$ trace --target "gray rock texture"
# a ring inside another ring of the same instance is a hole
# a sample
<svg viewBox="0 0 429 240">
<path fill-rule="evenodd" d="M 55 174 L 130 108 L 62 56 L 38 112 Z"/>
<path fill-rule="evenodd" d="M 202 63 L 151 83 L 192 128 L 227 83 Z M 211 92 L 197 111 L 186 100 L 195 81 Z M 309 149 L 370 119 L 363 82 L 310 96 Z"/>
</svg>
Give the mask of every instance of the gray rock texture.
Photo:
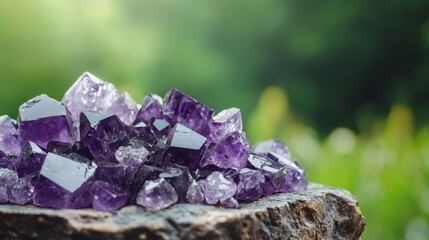
<svg viewBox="0 0 429 240">
<path fill-rule="evenodd" d="M 322 239 L 358 239 L 365 228 L 365 220 L 359 208 L 356 200 L 349 192 L 316 184 L 310 184 L 307 190 L 291 193 L 273 195 L 251 203 L 242 205 L 241 209 L 229 209 L 206 206 L 185 204 L 178 204 L 168 209 L 158 212 L 150 212 L 136 206 L 128 206 L 116 212 L 111 213 L 92 210 L 58 210 L 44 209 L 28 206 L 0 205 L 0 239 L 56 239 L 74 239 L 78 240 L 93 239 L 155 239 L 205 239 Z"/>
</svg>

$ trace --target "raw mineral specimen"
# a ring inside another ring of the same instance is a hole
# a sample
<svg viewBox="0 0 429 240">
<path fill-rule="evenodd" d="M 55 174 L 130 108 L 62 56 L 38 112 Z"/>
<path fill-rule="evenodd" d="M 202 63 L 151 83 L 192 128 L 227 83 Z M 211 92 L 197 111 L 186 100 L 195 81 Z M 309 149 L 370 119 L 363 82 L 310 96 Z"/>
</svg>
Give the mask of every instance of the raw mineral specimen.
<svg viewBox="0 0 429 240">
<path fill-rule="evenodd" d="M 178 201 L 178 196 L 175 190 L 172 185 L 167 182 L 164 178 L 160 178 L 156 180 L 147 180 L 139 192 L 137 198 L 137 204 L 138 204 L 150 209 L 159 210 L 170 206 Z"/>
<path fill-rule="evenodd" d="M 297 191 L 307 188 L 306 173 L 297 161 L 293 160 L 285 144 L 277 140 L 268 140 L 251 146 L 243 130 L 241 111 L 237 108 L 229 108 L 215 115 L 213 110 L 177 89 L 171 89 L 163 99 L 155 94 L 148 94 L 139 107 L 128 93 L 120 94 L 113 84 L 105 82 L 86 71 L 73 85 L 59 102 L 45 95 L 36 96 L 19 107 L 18 123 L 6 116 L 0 117 L 0 203 L 29 204 L 57 209 L 92 207 L 101 211 L 114 211 L 128 204 L 137 204 L 152 210 L 160 210 L 177 203 L 207 204 L 230 208 L 239 208 L 241 203 L 253 201 L 274 193 Z"/>
<path fill-rule="evenodd" d="M 18 137 L 18 132 L 15 125 L 13 120 L 11 119 L 6 115 L 2 116 L 0 116 L 0 157 L 3 156 L 17 156 L 21 153 L 21 149 Z"/>
<path fill-rule="evenodd" d="M 43 94 L 32 99 L 20 106 L 18 120 L 20 141 L 22 146 L 31 141 L 45 148 L 50 141 L 56 141 L 68 143 L 72 143 L 73 142 L 71 129 L 72 123 L 69 110 L 61 103 Z"/>
<path fill-rule="evenodd" d="M 105 82 L 88 72 L 84 72 L 79 78 L 65 94 L 62 101 L 71 113 L 74 121 L 78 121 L 81 112 L 96 112 L 105 113 L 112 105 L 119 95 L 118 91 L 112 83 Z"/>
</svg>

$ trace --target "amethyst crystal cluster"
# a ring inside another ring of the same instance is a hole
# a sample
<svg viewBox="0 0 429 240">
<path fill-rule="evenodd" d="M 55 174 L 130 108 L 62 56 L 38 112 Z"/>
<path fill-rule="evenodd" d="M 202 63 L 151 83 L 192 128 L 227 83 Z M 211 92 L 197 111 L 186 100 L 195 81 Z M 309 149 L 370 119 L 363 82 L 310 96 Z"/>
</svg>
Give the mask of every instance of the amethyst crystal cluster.
<svg viewBox="0 0 429 240">
<path fill-rule="evenodd" d="M 136 204 L 155 210 L 163 209 L 177 203 L 207 204 L 235 208 L 239 207 L 239 203 L 253 201 L 272 193 L 296 191 L 305 188 L 307 184 L 305 172 L 297 161 L 292 161 L 288 149 L 282 142 L 270 140 L 251 146 L 242 130 L 242 120 L 240 110 L 236 108 L 226 109 L 217 114 L 211 109 L 176 89 L 170 90 L 163 99 L 152 93 L 145 97 L 141 106 L 136 104 L 127 93 L 122 94 L 111 84 L 101 80 L 89 73 L 84 73 L 66 93 L 61 102 L 44 95 L 37 96 L 20 106 L 17 122 L 6 116 L 0 117 L 0 203 L 29 204 L 58 209 L 92 207 L 97 210 L 112 211 L 120 208 L 127 204 Z"/>
</svg>

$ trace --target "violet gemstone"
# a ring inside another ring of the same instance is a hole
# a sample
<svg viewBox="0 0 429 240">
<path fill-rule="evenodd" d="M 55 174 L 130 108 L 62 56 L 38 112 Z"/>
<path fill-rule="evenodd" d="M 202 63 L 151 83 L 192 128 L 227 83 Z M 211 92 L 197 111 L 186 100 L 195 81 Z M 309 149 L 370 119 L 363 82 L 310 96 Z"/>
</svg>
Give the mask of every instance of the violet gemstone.
<svg viewBox="0 0 429 240">
<path fill-rule="evenodd" d="M 109 109 L 118 97 L 119 93 L 113 84 L 105 82 L 88 72 L 85 72 L 71 87 L 65 94 L 62 100 L 66 107 L 70 110 L 72 117 L 74 121 L 78 121 L 80 116 L 80 112 L 93 112 L 106 113 L 107 109 Z"/>
<path fill-rule="evenodd" d="M 272 152 L 277 154 L 283 157 L 284 158 L 291 159 L 290 153 L 286 145 L 282 142 L 277 140 L 272 139 L 266 141 L 260 142 L 254 145 L 254 149 L 253 150 L 255 154 L 262 157 L 266 157 L 268 156 L 268 152 Z"/>
<path fill-rule="evenodd" d="M 81 113 L 80 128 L 81 142 L 86 146 L 96 160 L 107 160 L 114 161 L 115 153 L 119 147 L 128 143 L 129 139 L 129 128 L 125 124 L 121 122 L 117 116 L 113 115 L 108 115 L 89 112 Z"/>
<path fill-rule="evenodd" d="M 203 136 L 196 132 L 180 124 L 176 124 L 176 125 L 170 132 L 167 139 L 166 146 L 166 150 L 163 157 L 163 163 L 176 163 L 180 165 L 185 166 L 191 169 L 197 168 L 202 157 L 205 149 L 204 145 L 207 139 Z"/>
<path fill-rule="evenodd" d="M 19 111 L 19 116 L 18 120 L 21 146 L 24 146 L 27 142 L 31 141 L 46 149 L 48 143 L 51 141 L 57 141 L 67 143 L 73 143 L 72 132 L 72 121 L 70 117 L 70 113 L 63 104 L 43 94 L 32 99 L 20 106 Z"/>
<path fill-rule="evenodd" d="M 0 168 L 5 168 L 9 169 L 13 171 L 17 171 L 19 166 L 19 157 L 15 156 L 5 156 L 0 158 Z"/>
<path fill-rule="evenodd" d="M 176 89 L 171 89 L 162 100 L 157 94 L 148 94 L 141 105 L 137 105 L 128 93 L 120 94 L 114 86 L 86 72 L 73 85 L 66 93 L 61 103 L 45 95 L 37 96 L 19 107 L 18 123 L 6 116 L 0 116 L 0 203 L 29 204 L 57 209 L 93 208 L 102 211 L 114 211 L 130 203 L 135 203 L 149 209 L 162 210 L 176 203 L 207 204 L 239 209 L 239 202 L 253 201 L 271 193 L 296 191 L 307 188 L 306 173 L 297 161 L 291 161 L 290 153 L 284 143 L 274 140 L 270 140 L 256 144 L 253 150 L 244 133 L 241 113 L 238 108 L 229 108 L 215 115 L 213 110 Z"/>
<path fill-rule="evenodd" d="M 205 199 L 207 203 L 213 205 L 217 204 L 221 201 L 226 200 L 234 196 L 237 190 L 237 186 L 232 180 L 225 178 L 221 172 L 214 172 L 204 180 L 203 188 Z"/>
<path fill-rule="evenodd" d="M 18 179 L 17 173 L 9 169 L 4 168 L 0 168 L 0 203 L 4 203 L 8 202 L 9 199 L 7 191 L 10 185 L 15 183 Z"/>
<path fill-rule="evenodd" d="M 197 204 L 203 204 L 205 203 L 205 199 L 203 190 L 202 186 L 204 182 L 204 180 L 196 181 L 194 180 L 189 186 L 186 197 L 188 202 L 190 203 Z"/>
<path fill-rule="evenodd" d="M 163 119 L 153 119 L 149 122 L 149 126 L 151 130 L 153 136 L 157 138 L 161 138 L 167 136 L 171 128 L 171 126 L 169 122 L 167 120 Z"/>
<path fill-rule="evenodd" d="M 109 183 L 101 181 L 96 181 L 93 185 L 91 190 L 91 194 L 93 195 L 92 205 L 94 209 L 102 211 L 113 211 L 121 208 L 126 205 L 128 199 L 128 195 L 125 191 L 118 187 Z"/>
<path fill-rule="evenodd" d="M 18 132 L 14 123 L 12 119 L 11 119 L 6 115 L 2 116 L 0 116 L 0 157 L 3 156 L 17 156 L 20 154 L 21 148 L 20 143 L 18 137 Z"/>
<path fill-rule="evenodd" d="M 243 128 L 241 113 L 240 109 L 236 108 L 230 108 L 225 110 L 224 110 L 219 113 L 213 117 L 213 120 L 209 122 L 210 133 L 209 138 L 210 142 L 218 143 L 227 135 L 234 132 L 241 132 Z"/>
<path fill-rule="evenodd" d="M 200 165 L 202 167 L 213 165 L 223 169 L 233 169 L 238 171 L 245 167 L 249 154 L 251 150 L 250 143 L 246 139 L 243 134 L 238 132 L 234 132 L 226 136 L 222 141 L 217 144 L 206 153 L 203 158 Z"/>
<path fill-rule="evenodd" d="M 127 125 L 130 125 L 135 121 L 138 109 L 136 104 L 130 95 L 126 92 L 122 94 L 121 94 L 106 111 L 106 113 L 114 115 L 117 115 L 121 121 Z"/>
<path fill-rule="evenodd" d="M 34 190 L 33 201 L 34 205 L 42 207 L 47 207 L 57 209 L 62 209 L 67 208 L 68 202 L 70 195 L 68 191 L 49 180 L 43 177 L 39 177 L 38 181 L 34 185 L 35 189 Z"/>
<path fill-rule="evenodd" d="M 272 159 L 286 167 L 282 170 L 284 173 L 284 177 L 280 181 L 279 192 L 291 192 L 300 190 L 305 189 L 308 184 L 306 177 L 306 173 L 305 172 L 297 161 L 292 161 L 278 154 L 269 151 L 268 155 L 269 159 Z"/>
<path fill-rule="evenodd" d="M 155 94 L 148 94 L 144 99 L 141 107 L 138 113 L 137 112 L 136 122 L 143 122 L 147 124 L 151 122 L 153 118 L 154 119 L 162 119 L 163 114 L 162 113 L 162 98 L 159 96 Z"/>
<path fill-rule="evenodd" d="M 100 162 L 97 166 L 95 173 L 95 179 L 100 180 L 119 187 L 123 189 L 128 189 L 132 183 L 133 179 L 133 176 L 135 172 L 131 167 L 125 165 L 112 163 L 108 162 Z"/>
<path fill-rule="evenodd" d="M 140 140 L 136 139 L 132 139 L 128 145 L 126 145 L 119 147 L 117 151 L 115 153 L 115 158 L 117 162 L 123 165 L 128 166 L 130 167 L 133 172 L 137 172 L 141 165 L 148 160 L 149 152 L 145 146 L 145 143 Z"/>
<path fill-rule="evenodd" d="M 48 153 L 42 166 L 40 173 L 40 175 L 48 179 L 62 188 L 72 193 L 76 191 L 79 188 L 93 176 L 97 168 L 95 164 L 81 156 L 74 154 L 71 156 L 65 157 L 51 153 Z"/>
<path fill-rule="evenodd" d="M 174 123 L 179 123 L 205 136 L 209 135 L 210 130 L 208 126 L 208 123 L 212 118 L 214 114 L 214 111 L 208 107 L 198 102 L 194 99 L 176 89 L 171 89 L 166 95 L 164 99 L 163 113 L 172 119 Z"/>
<path fill-rule="evenodd" d="M 134 133 L 136 137 L 148 143 L 152 143 L 156 140 L 155 139 L 151 130 L 150 126 L 143 122 L 137 122 L 133 127 Z"/>
<path fill-rule="evenodd" d="M 260 171 L 243 168 L 239 173 L 238 187 L 237 190 L 236 199 L 240 201 L 251 201 L 258 200 L 262 196 L 263 192 L 263 185 L 265 182 L 265 177 Z"/>
<path fill-rule="evenodd" d="M 193 180 L 193 179 L 188 169 L 184 167 L 180 166 L 173 166 L 166 167 L 165 171 L 160 174 L 159 177 L 162 178 L 166 179 L 175 189 L 177 194 L 178 194 L 178 201 L 179 203 L 183 203 L 187 201 L 186 198 L 189 186 Z"/>
<path fill-rule="evenodd" d="M 64 208 L 82 208 L 87 207 L 91 204 L 92 198 L 90 191 L 92 185 L 91 180 L 97 167 L 96 165 L 83 157 L 76 154 L 70 154 L 65 157 L 51 153 L 48 153 L 43 164 L 40 174 L 41 175 L 35 185 L 35 191 L 33 199 L 35 205 L 59 209 Z"/>
<path fill-rule="evenodd" d="M 32 142 L 28 142 L 24 148 L 19 158 L 19 160 L 20 164 L 18 169 L 18 173 L 20 177 L 29 175 L 34 174 L 38 175 L 41 169 L 44 162 L 47 153 L 36 144 Z"/>
<path fill-rule="evenodd" d="M 69 196 L 67 200 L 67 203 L 66 208 L 75 209 L 83 208 L 87 208 L 90 207 L 93 199 L 93 196 L 91 192 L 93 181 L 87 181 L 79 188 L 74 192 L 68 194 Z"/>
<path fill-rule="evenodd" d="M 16 179 L 14 183 L 8 185 L 7 192 L 9 201 L 13 203 L 21 205 L 29 203 L 31 203 L 33 199 L 34 188 L 32 184 L 32 178 L 30 177 L 24 177 L 22 178 Z"/>
<path fill-rule="evenodd" d="M 178 201 L 178 196 L 175 190 L 171 184 L 167 182 L 164 178 L 160 178 L 156 180 L 147 180 L 142 187 L 137 196 L 137 204 L 138 204 L 147 208 L 155 210 L 159 210 L 164 209 L 170 206 Z"/>
</svg>

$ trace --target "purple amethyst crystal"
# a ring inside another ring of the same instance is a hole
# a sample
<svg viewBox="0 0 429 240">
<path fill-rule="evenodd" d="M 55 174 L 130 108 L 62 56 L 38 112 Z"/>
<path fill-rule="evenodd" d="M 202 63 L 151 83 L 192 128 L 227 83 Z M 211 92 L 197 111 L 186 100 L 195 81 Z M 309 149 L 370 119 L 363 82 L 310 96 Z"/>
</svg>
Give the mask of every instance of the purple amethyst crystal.
<svg viewBox="0 0 429 240">
<path fill-rule="evenodd" d="M 176 163 L 193 169 L 197 168 L 205 149 L 204 145 L 206 141 L 206 138 L 198 133 L 180 124 L 176 124 L 176 125 L 171 131 L 168 137 L 166 145 L 166 150 L 163 159 L 164 163 Z"/>
<path fill-rule="evenodd" d="M 62 101 L 66 107 L 70 110 L 72 117 L 74 121 L 78 121 L 81 112 L 96 112 L 105 113 L 112 105 L 119 95 L 117 90 L 113 84 L 105 82 L 88 72 L 85 72 L 71 87 L 65 94 Z"/>
<path fill-rule="evenodd" d="M 244 133 L 241 113 L 238 108 L 229 108 L 215 115 L 213 110 L 176 89 L 171 89 L 162 100 L 157 94 L 148 94 L 141 105 L 137 105 L 128 93 L 120 94 L 115 86 L 85 72 L 66 93 L 61 103 L 43 94 L 26 102 L 19 109 L 18 123 L 6 116 L 0 116 L 0 203 L 29 204 L 57 209 L 93 208 L 102 211 L 114 211 L 128 204 L 137 204 L 152 210 L 162 210 L 176 203 L 207 204 L 230 208 L 239 208 L 241 203 L 258 200 L 263 196 L 279 192 L 289 192 L 305 189 L 307 185 L 306 173 L 297 161 L 293 161 L 285 144 L 276 140 L 270 140 L 256 144 L 253 150 Z"/>
<path fill-rule="evenodd" d="M 19 177 L 26 176 L 33 174 L 38 174 L 41 169 L 44 162 L 46 156 L 46 152 L 43 150 L 36 144 L 32 142 L 28 142 L 26 146 L 24 147 L 19 159 L 20 164 L 18 170 Z"/>
<path fill-rule="evenodd" d="M 277 140 L 271 139 L 266 141 L 260 142 L 254 145 L 254 149 L 253 150 L 256 155 L 263 157 L 267 157 L 269 152 L 272 152 L 277 154 L 283 157 L 284 158 L 291 159 L 290 153 L 287 147 L 283 142 Z"/>
<path fill-rule="evenodd" d="M 39 206 L 48 207 L 59 209 L 64 208 L 79 208 L 88 207 L 91 203 L 92 199 L 90 191 L 92 185 L 91 180 L 97 167 L 96 165 L 87 159 L 77 154 L 70 154 L 65 157 L 51 153 L 48 153 L 43 164 L 38 180 L 35 184 L 34 200 L 34 204 Z"/>
<path fill-rule="evenodd" d="M 213 165 L 223 169 L 233 169 L 238 171 L 245 167 L 251 148 L 249 143 L 246 139 L 243 134 L 238 132 L 234 132 L 225 137 L 222 141 L 217 144 L 205 154 L 201 162 L 200 166 L 203 167 L 210 165 Z"/>
<path fill-rule="evenodd" d="M 190 185 L 193 179 L 188 169 L 184 167 L 176 165 L 175 167 L 174 165 L 166 168 L 165 171 L 160 174 L 159 177 L 162 178 L 166 179 L 175 189 L 177 194 L 178 194 L 178 202 L 181 203 L 185 203 L 189 185 Z"/>
<path fill-rule="evenodd" d="M 122 188 L 123 189 L 128 189 L 133 181 L 133 177 L 132 177 L 135 172 L 131 167 L 125 165 L 112 163 L 110 162 L 100 162 L 97 166 L 97 168 L 95 172 L 95 178 L 97 179 Z"/>
<path fill-rule="evenodd" d="M 280 183 L 280 187 L 279 192 L 290 192 L 297 191 L 303 189 L 307 186 L 306 174 L 305 172 L 297 161 L 292 161 L 278 154 L 269 151 L 268 155 L 269 159 L 275 160 L 286 167 L 282 170 L 285 176 Z"/>
<path fill-rule="evenodd" d="M 72 122 L 70 117 L 70 113 L 63 104 L 43 94 L 32 99 L 20 106 L 19 111 L 19 116 L 18 120 L 21 146 L 24 146 L 27 142 L 31 141 L 45 148 L 50 141 L 57 141 L 67 143 L 72 143 L 73 141 L 71 129 L 72 127 Z"/>
<path fill-rule="evenodd" d="M 147 124 L 151 122 L 153 118 L 154 119 L 162 119 L 163 114 L 162 113 L 162 98 L 159 96 L 155 94 L 149 94 L 144 98 L 143 103 L 138 113 L 137 114 L 136 121 L 139 122 L 143 122 Z"/>
<path fill-rule="evenodd" d="M 238 187 L 237 190 L 236 199 L 242 201 L 251 201 L 258 200 L 262 196 L 263 192 L 263 185 L 265 182 L 265 177 L 260 171 L 243 168 L 239 173 Z"/>
<path fill-rule="evenodd" d="M 226 136 L 231 133 L 236 132 L 241 132 L 243 128 L 241 114 L 240 109 L 236 108 L 231 108 L 222 111 L 212 118 L 214 119 L 209 122 L 210 134 L 209 138 L 210 142 L 218 143 Z"/>
<path fill-rule="evenodd" d="M 69 156 L 65 157 L 51 153 L 48 153 L 42 166 L 40 173 L 40 175 L 48 179 L 62 188 L 70 192 L 74 192 L 79 188 L 93 176 L 98 166 L 83 157 L 76 154 Z"/>
<path fill-rule="evenodd" d="M 175 190 L 171 184 L 167 182 L 164 178 L 160 178 L 156 180 L 147 180 L 142 187 L 138 194 L 137 199 L 137 204 L 145 207 L 150 209 L 159 210 L 166 208 L 170 206 L 178 201 L 178 196 Z"/>
<path fill-rule="evenodd" d="M 0 168 L 5 168 L 9 169 L 13 171 L 17 171 L 17 170 L 19 166 L 19 157 L 15 156 L 3 156 L 5 157 L 0 157 Z"/>
<path fill-rule="evenodd" d="M 161 138 L 167 136 L 171 128 L 171 126 L 169 122 L 167 120 L 163 119 L 153 119 L 149 122 L 149 126 L 151 130 L 153 136 L 157 138 Z"/>
<path fill-rule="evenodd" d="M 207 203 L 213 205 L 217 204 L 221 201 L 226 200 L 234 196 L 237 190 L 237 186 L 232 180 L 225 178 L 221 172 L 214 172 L 204 180 L 203 188 L 205 199 Z"/>
<path fill-rule="evenodd" d="M 104 211 L 113 211 L 118 209 L 126 205 L 128 198 L 128 194 L 120 188 L 106 182 L 100 181 L 96 181 L 93 185 L 91 190 L 91 194 L 93 195 L 92 205 L 94 209 Z"/>
<path fill-rule="evenodd" d="M 214 114 L 214 111 L 208 107 L 198 102 L 194 99 L 176 89 L 171 89 L 166 95 L 164 99 L 163 113 L 172 119 L 175 123 L 179 123 L 205 136 L 209 135 L 210 130 L 208 126 L 208 123 L 212 118 Z"/>
<path fill-rule="evenodd" d="M 125 124 L 121 122 L 117 116 L 89 112 L 81 113 L 80 129 L 81 142 L 88 148 L 95 160 L 114 160 L 114 155 L 118 148 L 128 143 L 129 139 L 129 128 Z"/>
<path fill-rule="evenodd" d="M 18 137 L 18 132 L 14 123 L 12 119 L 11 119 L 6 115 L 2 116 L 0 116 L 0 158 L 3 154 L 3 156 L 17 156 L 19 155 L 21 150 L 20 143 Z"/>
<path fill-rule="evenodd" d="M 106 113 L 114 115 L 117 115 L 121 121 L 128 125 L 130 125 L 135 121 L 138 109 L 136 104 L 130 95 L 126 92 L 125 92 L 118 97 L 109 109 L 107 109 Z"/>
<path fill-rule="evenodd" d="M 202 185 L 203 187 L 204 180 L 196 181 L 194 180 L 189 186 L 186 197 L 188 202 L 190 203 L 197 204 L 203 204 L 205 203 L 205 199 L 203 190 Z"/>
<path fill-rule="evenodd" d="M 34 190 L 34 188 L 32 184 L 32 178 L 30 177 L 24 177 L 22 178 L 16 179 L 14 182 L 7 187 L 7 191 L 9 202 L 10 202 L 21 205 L 26 204 L 32 202 Z"/>
<path fill-rule="evenodd" d="M 119 147 L 117 151 L 115 153 L 115 158 L 117 162 L 123 165 L 128 166 L 135 172 L 139 169 L 142 164 L 148 160 L 149 152 L 146 147 L 144 142 L 141 141 L 136 139 L 132 139 L 128 145 L 126 145 Z"/>
<path fill-rule="evenodd" d="M 18 180 L 18 178 L 17 173 L 9 169 L 4 168 L 0 168 L 0 203 L 4 203 L 8 202 L 9 198 L 8 195 L 8 191 L 7 193 L 9 186 Z"/>
<path fill-rule="evenodd" d="M 35 189 L 34 190 L 33 202 L 35 206 L 47 207 L 57 209 L 62 209 L 67 208 L 68 202 L 69 196 L 70 198 L 70 193 L 66 190 L 60 187 L 56 184 L 49 180 L 41 176 L 34 185 Z"/>
</svg>

